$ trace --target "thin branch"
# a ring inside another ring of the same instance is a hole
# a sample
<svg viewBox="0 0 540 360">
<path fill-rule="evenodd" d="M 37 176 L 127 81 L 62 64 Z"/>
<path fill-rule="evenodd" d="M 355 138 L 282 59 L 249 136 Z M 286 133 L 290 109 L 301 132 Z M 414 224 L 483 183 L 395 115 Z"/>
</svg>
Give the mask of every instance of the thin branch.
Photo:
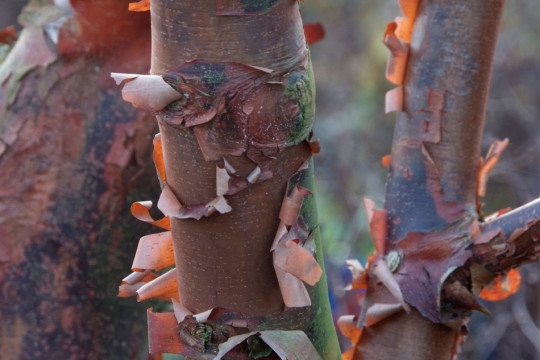
<svg viewBox="0 0 540 360">
<path fill-rule="evenodd" d="M 512 268 L 531 262 L 538 260 L 540 253 L 540 199 L 537 199 L 497 218 L 489 222 L 479 225 L 483 234 L 493 234 L 493 238 L 485 243 L 475 245 L 475 254 L 478 260 L 485 265 L 491 271 L 495 273 L 504 272 Z"/>
</svg>

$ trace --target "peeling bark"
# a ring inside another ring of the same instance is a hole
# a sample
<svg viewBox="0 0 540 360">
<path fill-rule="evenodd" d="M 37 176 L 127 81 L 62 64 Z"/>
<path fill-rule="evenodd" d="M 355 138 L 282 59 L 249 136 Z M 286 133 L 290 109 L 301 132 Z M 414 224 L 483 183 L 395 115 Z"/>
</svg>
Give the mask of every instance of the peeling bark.
<svg viewBox="0 0 540 360">
<path fill-rule="evenodd" d="M 63 10 L 46 1 L 33 1 L 20 18 L 25 26 L 20 41 L 0 66 L 0 145 L 0 324 L 0 350 L 3 359 L 139 359 L 147 357 L 141 345 L 146 335 L 144 321 L 140 316 L 142 308 L 128 301 L 116 298 L 116 282 L 130 261 L 135 245 L 132 237 L 148 228 L 129 216 L 129 202 L 133 196 L 148 198 L 157 184 L 151 159 L 151 141 L 155 128 L 152 119 L 124 103 L 108 77 L 111 64 L 127 71 L 142 72 L 149 66 L 143 56 L 130 58 L 134 51 L 149 54 L 149 16 L 128 14 L 126 1 L 72 1 L 75 11 Z M 109 26 L 96 27 L 109 21 Z"/>
<path fill-rule="evenodd" d="M 540 247 L 538 243 L 538 200 L 487 222 L 478 211 L 477 198 L 484 195 L 487 175 L 500 154 L 488 155 L 484 162 L 480 157 L 480 143 L 496 39 L 504 1 L 486 3 L 482 1 L 429 1 L 401 0 L 400 4 L 408 18 L 399 18 L 386 29 L 385 42 L 391 51 L 387 76 L 390 81 L 402 86 L 387 93 L 387 110 L 398 112 L 390 161 L 385 203 L 387 232 L 378 229 L 371 219 L 370 226 L 377 250 L 364 270 L 355 276 L 354 286 L 365 286 L 366 292 L 357 324 L 361 329 L 361 335 L 348 331 L 355 336 L 353 346 L 344 356 L 348 359 L 452 359 L 456 358 L 467 333 L 467 322 L 472 310 L 488 312 L 474 297 L 498 275 L 505 274 L 513 268 L 538 259 Z M 401 293 L 406 304 L 415 308 L 408 316 L 403 310 L 371 325 L 366 321 L 376 306 L 389 306 L 400 302 Z M 392 270 L 392 274 L 384 274 L 377 270 L 384 263 Z M 508 144 L 505 139 L 498 146 L 498 153 Z M 386 235 L 386 242 L 382 246 L 379 238 Z M 407 63 L 404 77 L 401 69 Z"/>
<path fill-rule="evenodd" d="M 157 116 L 163 152 L 163 190 L 158 206 L 170 219 L 180 297 L 176 305 L 193 314 L 213 309 L 227 309 L 240 322 L 248 321 L 245 326 L 230 325 L 224 317 L 193 321 L 193 317 L 178 319 L 179 329 L 176 333 L 156 319 L 166 315 L 150 315 L 150 351 L 178 352 L 192 358 L 206 358 L 216 354 L 218 345 L 238 331 L 261 331 L 260 338 L 276 351 L 282 347 L 269 343 L 279 338 L 285 341 L 301 330 L 324 359 L 340 358 L 326 291 L 326 279 L 320 275 L 323 259 L 314 202 L 311 198 L 313 179 L 311 156 L 318 148 L 311 138 L 314 109 L 314 81 L 297 2 L 289 0 L 247 2 L 215 0 L 175 2 L 153 0 L 151 4 L 152 26 L 152 75 L 159 75 L 181 96 L 164 108 L 152 108 Z M 244 359 L 258 338 L 255 334 L 246 346 L 232 351 L 226 357 Z M 287 264 L 289 255 L 301 257 L 303 265 L 294 267 Z M 284 344 L 299 353 L 308 349 L 303 344 Z M 279 330 L 283 334 L 272 339 L 262 330 Z M 142 96 L 135 106 L 152 107 Z M 303 293 L 301 300 L 290 294 Z"/>
</svg>

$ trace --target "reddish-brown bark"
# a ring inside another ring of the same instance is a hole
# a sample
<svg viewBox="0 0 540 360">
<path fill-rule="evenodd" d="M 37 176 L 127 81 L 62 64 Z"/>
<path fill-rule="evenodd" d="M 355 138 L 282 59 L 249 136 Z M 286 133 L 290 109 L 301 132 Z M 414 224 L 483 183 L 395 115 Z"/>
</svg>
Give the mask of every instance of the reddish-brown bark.
<svg viewBox="0 0 540 360">
<path fill-rule="evenodd" d="M 218 305 L 244 313 L 259 315 L 280 311 L 283 306 L 269 250 L 279 222 L 278 214 L 288 178 L 293 175 L 310 152 L 301 145 L 297 150 L 285 150 L 272 165 L 273 178 L 241 192 L 230 198 L 234 212 L 201 220 L 172 220 L 172 229 L 177 247 L 177 265 L 182 302 L 192 311 L 199 312 Z M 193 59 L 234 62 L 280 70 L 297 62 L 305 46 L 299 13 L 291 10 L 292 2 L 284 1 L 265 15 L 255 16 L 215 16 L 216 1 L 193 1 L 189 2 L 155 1 L 152 5 L 153 42 L 152 51 L 152 74 L 163 74 Z M 165 165 L 168 182 L 184 204 L 206 203 L 215 197 L 216 165 L 204 159 L 193 130 L 177 128 L 160 119 L 159 123 L 163 141 Z M 227 158 L 238 171 L 245 176 L 253 170 L 255 164 L 244 155 Z M 229 137 L 241 129 L 232 127 Z M 205 28 L 198 31 L 193 29 L 205 23 Z M 289 29 L 291 22 L 298 25 Z M 262 31 L 269 27 L 273 31 Z M 183 36 L 189 32 L 193 36 Z"/>
<path fill-rule="evenodd" d="M 108 76 L 110 65 L 134 72 L 147 72 L 150 43 L 148 14 L 131 14 L 127 12 L 128 1 L 71 1 L 77 12 L 62 24 L 57 45 L 43 30 L 51 22 L 66 14 L 48 2 L 33 2 L 21 18 L 25 26 L 20 41 L 0 67 L 2 81 L 0 92 L 0 316 L 0 350 L 3 359 L 133 359 L 146 357 L 142 344 L 146 332 L 141 307 L 129 301 L 116 299 L 117 282 L 130 262 L 136 244 L 135 235 L 148 229 L 130 216 L 128 209 L 133 196 L 147 198 L 151 196 L 157 183 L 151 157 L 151 141 L 155 128 L 153 119 L 124 103 Z"/>
<path fill-rule="evenodd" d="M 315 239 L 318 225 L 313 201 L 304 199 L 313 187 L 310 157 L 316 146 L 310 143 L 313 109 L 313 78 L 297 2 L 288 0 L 252 2 L 212 0 L 176 2 L 178 1 L 151 1 L 152 27 L 152 74 L 159 75 L 180 94 L 179 99 L 163 109 L 156 109 L 162 144 L 166 183 L 158 206 L 170 217 L 181 306 L 195 314 L 215 307 L 214 312 L 227 311 L 227 316 L 214 315 L 208 320 L 193 325 L 187 317 L 180 323 L 178 333 L 169 336 L 182 343 L 180 347 L 152 335 L 164 329 L 156 320 L 151 323 L 151 351 L 180 351 L 189 357 L 197 350 L 202 359 L 216 353 L 218 343 L 238 332 L 224 322 L 232 316 L 247 321 L 250 332 L 267 329 L 304 331 L 325 360 L 340 357 L 332 324 L 324 276 L 314 287 L 308 286 L 309 296 L 291 308 L 285 308 L 286 296 L 279 283 L 271 249 L 278 229 L 294 232 L 292 239 L 300 239 L 300 248 L 310 235 Z M 217 171 L 232 168 L 225 183 L 228 190 L 219 194 Z M 191 325 L 211 329 L 211 341 L 192 334 Z M 227 206 L 217 210 L 206 205 L 216 198 L 216 194 L 227 201 Z M 246 358 L 246 348 L 235 349 L 233 358 Z M 319 266 L 306 249 L 302 251 L 309 264 Z M 322 252 L 317 238 L 317 260 L 322 264 Z M 295 188 L 300 197 L 290 194 Z"/>
<path fill-rule="evenodd" d="M 414 308 L 408 316 L 402 311 L 364 329 L 355 349 L 348 354 L 354 359 L 453 359 L 459 352 L 459 348 L 467 331 L 466 325 L 472 309 L 487 312 L 473 297 L 497 275 L 538 258 L 538 201 L 484 224 L 482 215 L 477 213 L 477 190 L 479 181 L 485 181 L 485 176 L 478 177 L 481 136 L 495 44 L 504 1 L 486 3 L 482 1 L 421 1 L 415 14 L 406 4 L 414 6 L 415 1 L 399 1 L 414 24 L 410 42 L 393 26 L 388 27 L 385 42 L 393 45 L 393 38 L 387 36 L 395 32 L 405 43 L 389 47 L 393 52 L 391 59 L 393 66 L 388 70 L 394 83 L 401 84 L 401 77 L 396 74 L 396 49 L 403 49 L 408 56 L 403 85 L 403 105 L 398 98 L 386 97 L 391 101 L 387 109 L 399 109 L 394 136 L 386 195 L 387 233 L 386 244 L 377 246 L 379 253 L 372 258 L 369 269 L 367 292 L 359 322 L 363 326 L 371 305 L 403 302 Z M 378 269 L 386 264 L 394 274 L 388 275 Z"/>
</svg>

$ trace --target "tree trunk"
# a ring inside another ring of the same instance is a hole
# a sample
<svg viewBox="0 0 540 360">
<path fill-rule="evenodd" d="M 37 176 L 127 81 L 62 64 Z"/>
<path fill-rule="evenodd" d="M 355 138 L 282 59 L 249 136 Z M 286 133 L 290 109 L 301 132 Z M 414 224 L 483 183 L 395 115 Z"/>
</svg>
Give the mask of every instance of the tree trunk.
<svg viewBox="0 0 540 360">
<path fill-rule="evenodd" d="M 164 108 L 156 108 L 164 159 L 164 187 L 158 206 L 170 218 L 179 292 L 180 306 L 195 314 L 211 309 L 248 322 L 244 327 L 233 326 L 223 339 L 216 329 L 225 325 L 223 317 L 198 323 L 213 329 L 209 339 L 185 340 L 188 318 L 176 318 L 180 331 L 170 334 L 179 345 L 163 344 L 165 335 L 154 341 L 159 315 L 150 315 L 150 347 L 153 352 L 179 352 L 195 358 L 211 357 L 218 352 L 217 345 L 233 335 L 252 331 L 279 330 L 292 336 L 299 330 L 307 334 L 310 341 L 291 345 L 296 353 L 307 352 L 311 342 L 323 359 L 337 359 L 340 355 L 328 301 L 325 275 L 306 286 L 286 268 L 279 276 L 276 263 L 285 247 L 292 248 L 303 254 L 315 273 L 324 266 L 313 195 L 312 151 L 317 151 L 317 143 L 310 141 L 314 109 L 314 82 L 297 2 L 290 0 L 248 2 L 215 0 L 165 1 L 153 0 L 151 4 L 152 26 L 152 75 L 159 75 L 178 92 L 178 99 Z M 235 349 L 228 357 L 247 358 L 247 352 L 254 351 L 248 340 L 248 347 Z M 316 243 L 314 250 L 319 266 L 309 253 L 310 242 Z M 223 207 L 212 206 L 214 200 L 222 201 Z M 124 96 L 129 98 L 128 83 L 124 89 Z M 198 349 L 190 341 L 202 344 Z"/>
<path fill-rule="evenodd" d="M 367 283 L 367 291 L 357 323 L 364 329 L 347 356 L 356 359 L 451 359 L 456 357 L 467 333 L 467 322 L 472 310 L 486 311 L 473 296 L 496 275 L 506 273 L 512 268 L 537 259 L 539 250 L 534 240 L 538 221 L 538 206 L 536 202 L 486 223 L 478 206 L 478 194 L 487 169 L 487 160 L 480 160 L 480 142 L 497 33 L 504 1 L 422 1 L 400 1 L 406 17 L 389 26 L 384 38 L 392 53 L 386 76 L 394 83 L 403 86 L 387 94 L 387 109 L 398 111 L 392 149 L 384 210 L 374 213 L 370 225 L 377 249 L 364 276 Z M 394 308 L 389 315 L 376 310 L 382 305 Z M 411 39 L 407 35 L 406 22 L 413 25 Z M 397 77 L 399 65 L 403 66 L 404 73 Z"/>
<path fill-rule="evenodd" d="M 0 269 L 0 350 L 3 359 L 146 359 L 144 320 L 141 316 L 142 307 L 130 301 L 116 299 L 117 283 L 123 270 L 130 264 L 135 247 L 134 237 L 149 228 L 131 217 L 128 210 L 132 198 L 152 198 L 156 184 L 149 143 L 155 130 L 153 119 L 124 103 L 108 76 L 111 66 L 132 72 L 145 72 L 149 67 L 150 31 L 148 14 L 127 13 L 127 1 L 71 1 L 74 9 L 57 7 L 46 1 L 33 1 L 21 16 L 24 28 L 17 43 L 0 66 Z"/>
</svg>

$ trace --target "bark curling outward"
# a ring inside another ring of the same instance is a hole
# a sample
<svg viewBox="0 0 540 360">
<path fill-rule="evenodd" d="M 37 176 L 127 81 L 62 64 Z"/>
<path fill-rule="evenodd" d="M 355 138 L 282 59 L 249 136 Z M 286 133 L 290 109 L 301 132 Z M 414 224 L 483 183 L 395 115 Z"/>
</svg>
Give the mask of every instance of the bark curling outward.
<svg viewBox="0 0 540 360">
<path fill-rule="evenodd" d="M 478 0 L 452 1 L 399 0 L 404 15 L 388 25 L 383 41 L 390 50 L 386 79 L 399 86 L 386 94 L 386 111 L 398 111 L 390 162 L 384 210 L 374 210 L 372 202 L 366 201 L 370 230 L 377 251 L 370 257 L 365 270 L 358 262 L 349 261 L 353 276 L 352 288 L 366 290 L 360 315 L 340 318 L 341 330 L 354 344 L 344 355 L 344 359 L 417 359 L 428 358 L 455 359 L 467 333 L 467 322 L 472 310 L 488 312 L 474 297 L 495 278 L 518 266 L 538 259 L 540 252 L 538 225 L 540 218 L 538 200 L 502 216 L 484 218 L 478 206 L 478 197 L 484 196 L 485 182 L 488 174 L 509 140 L 497 142 L 484 161 L 480 156 L 480 142 L 497 33 L 504 1 L 483 2 Z"/>
<path fill-rule="evenodd" d="M 172 298 L 175 312 L 167 314 L 149 313 L 150 353 L 174 352 L 195 358 L 204 358 L 227 352 L 227 357 L 243 359 L 272 348 L 278 354 L 311 351 L 325 359 L 340 358 L 329 305 L 313 194 L 313 174 L 311 156 L 320 149 L 311 134 L 314 111 L 314 81 L 297 2 L 289 0 L 251 2 L 214 0 L 196 1 L 152 1 L 151 5 L 152 27 L 152 67 L 150 76 L 113 74 L 119 83 L 124 81 L 123 96 L 137 106 L 147 108 L 156 114 L 160 131 L 155 143 L 155 157 L 162 186 L 158 207 L 168 219 L 162 227 L 167 231 L 155 239 L 168 255 L 174 247 L 175 270 L 157 277 L 151 273 L 161 261 L 150 261 L 125 279 L 120 289 L 123 296 Z M 138 217 L 157 224 L 148 214 L 148 204 L 139 203 L 133 212 Z M 170 94 L 170 104 L 154 101 L 163 94 Z M 155 84 L 150 93 L 146 93 L 143 84 Z M 164 255 L 153 252 L 145 257 L 156 259 Z M 166 324 L 178 323 L 175 331 Z M 153 83 L 156 75 L 162 78 Z"/>
</svg>

